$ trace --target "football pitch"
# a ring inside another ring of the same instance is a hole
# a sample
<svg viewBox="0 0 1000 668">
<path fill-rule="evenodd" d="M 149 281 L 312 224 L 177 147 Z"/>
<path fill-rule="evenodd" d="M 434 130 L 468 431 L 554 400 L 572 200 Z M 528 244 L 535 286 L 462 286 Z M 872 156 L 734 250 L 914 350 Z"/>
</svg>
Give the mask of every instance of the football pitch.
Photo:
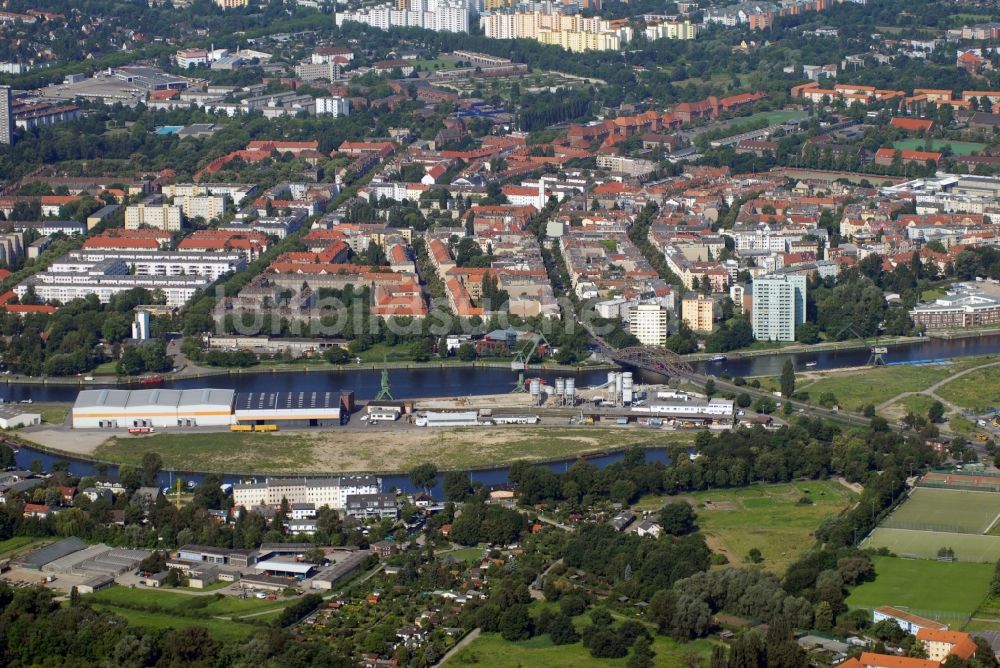
<svg viewBox="0 0 1000 668">
<path fill-rule="evenodd" d="M 881 527 L 874 530 L 860 547 L 876 549 L 885 547 L 898 556 L 919 559 L 936 559 L 940 548 L 950 548 L 954 550 L 954 558 L 960 562 L 996 562 L 1000 557 L 1000 536 L 913 530 Z"/>
<path fill-rule="evenodd" d="M 953 154 L 959 156 L 964 156 L 973 154 L 986 148 L 986 144 L 971 142 L 937 140 L 931 141 L 929 149 L 927 143 L 923 140 L 917 138 L 898 141 L 893 144 L 894 148 L 902 150 L 922 150 L 941 151 L 946 145 L 951 147 Z"/>
<path fill-rule="evenodd" d="M 983 492 L 927 488 L 916 488 L 911 491 L 909 498 L 880 525 L 885 528 L 975 534 L 985 534 L 1000 515 L 1000 494 L 991 492 Z"/>
<path fill-rule="evenodd" d="M 885 605 L 902 608 L 916 614 L 932 618 L 947 623 L 956 623 L 968 619 L 981 604 L 988 590 L 994 567 L 988 564 L 952 563 L 884 557 L 877 557 L 874 562 L 877 577 L 872 581 L 863 583 L 853 590 L 847 600 L 849 607 L 872 609 Z"/>
<path fill-rule="evenodd" d="M 914 488 L 904 502 L 863 541 L 862 547 L 876 549 L 884 547 L 896 555 L 913 559 L 937 559 L 939 550 L 946 548 L 954 549 L 954 559 L 960 562 L 994 562 L 1000 558 L 1000 535 L 984 535 L 999 522 L 1000 514 L 1000 493 L 933 488 Z"/>
</svg>

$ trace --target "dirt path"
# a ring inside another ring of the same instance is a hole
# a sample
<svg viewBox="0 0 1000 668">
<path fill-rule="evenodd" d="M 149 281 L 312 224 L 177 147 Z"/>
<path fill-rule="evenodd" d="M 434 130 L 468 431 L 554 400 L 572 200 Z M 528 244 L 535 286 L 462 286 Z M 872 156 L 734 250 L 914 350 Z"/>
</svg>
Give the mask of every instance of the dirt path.
<svg viewBox="0 0 1000 668">
<path fill-rule="evenodd" d="M 707 547 L 713 552 L 717 552 L 723 554 L 729 561 L 730 565 L 737 565 L 743 562 L 743 557 L 737 554 L 733 551 L 720 539 L 716 536 L 707 533 L 703 533 Z"/>
<path fill-rule="evenodd" d="M 439 662 L 435 664 L 433 668 L 437 668 L 443 665 L 478 638 L 480 634 L 480 628 L 475 628 L 446 653 Z"/>
<path fill-rule="evenodd" d="M 836 478 L 837 482 L 853 492 L 859 494 L 863 494 L 864 488 L 861 484 L 857 483 L 852 483 L 847 481 L 844 477 L 840 476 Z"/>
<path fill-rule="evenodd" d="M 936 390 L 970 373 L 983 369 L 1000 365 L 1000 361 L 993 361 L 963 370 L 934 383 L 923 390 L 903 392 L 879 404 L 876 409 L 880 411 L 897 402 L 911 396 L 922 395 L 928 396 L 939 401 L 949 409 L 954 412 L 961 412 L 963 409 L 937 395 Z"/>
<path fill-rule="evenodd" d="M 529 588 L 529 594 L 533 600 L 545 600 L 545 596 L 541 589 L 535 588 L 535 583 L 543 583 L 546 576 L 558 565 L 563 564 L 563 559 L 560 558 L 548 566 L 536 579 Z"/>
</svg>

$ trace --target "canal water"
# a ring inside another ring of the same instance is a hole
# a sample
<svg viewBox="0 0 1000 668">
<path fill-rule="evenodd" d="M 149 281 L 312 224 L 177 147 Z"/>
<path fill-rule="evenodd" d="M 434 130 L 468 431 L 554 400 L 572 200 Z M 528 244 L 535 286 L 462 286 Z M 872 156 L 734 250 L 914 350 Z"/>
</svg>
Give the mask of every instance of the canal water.
<svg viewBox="0 0 1000 668">
<path fill-rule="evenodd" d="M 209 387 L 231 389 L 241 392 L 353 390 L 359 400 L 373 399 L 380 389 L 381 371 L 346 368 L 340 370 L 231 374 L 166 382 L 155 386 L 178 389 Z M 439 396 L 469 396 L 510 392 L 516 384 L 517 374 L 509 369 L 486 367 L 454 367 L 391 369 L 389 373 L 392 393 L 397 400 Z M 808 363 L 816 363 L 811 368 L 823 370 L 866 365 L 870 354 L 868 349 L 807 352 L 740 358 L 734 356 L 722 362 L 698 362 L 693 365 L 696 370 L 705 374 L 741 376 L 779 375 L 786 360 L 791 359 L 799 370 L 805 370 Z M 1000 334 L 981 337 L 949 340 L 928 338 L 916 343 L 889 347 L 886 361 L 890 364 L 912 364 L 946 358 L 1000 353 Z M 0 387 L 0 397 L 11 403 L 29 398 L 41 402 L 74 402 L 80 387 L 72 385 L 12 384 Z M 557 376 L 574 376 L 578 388 L 603 384 L 607 379 L 607 371 L 529 371 L 526 376 L 539 376 L 552 384 Z M 648 382 L 662 382 L 662 377 L 652 374 L 642 377 Z"/>
<path fill-rule="evenodd" d="M 168 382 L 156 386 L 180 389 L 210 387 L 233 389 L 242 392 L 265 391 L 326 391 L 344 389 L 353 390 L 359 400 L 371 400 L 380 390 L 381 370 L 346 369 L 341 370 L 298 372 L 233 374 Z M 394 369 L 389 372 L 392 393 L 396 400 L 438 396 L 469 396 L 510 392 L 516 383 L 516 373 L 502 368 L 442 367 L 438 368 Z M 742 376 L 777 375 L 788 358 L 800 369 L 813 362 L 816 371 L 864 365 L 868 362 L 869 352 L 866 348 L 856 350 L 808 352 L 728 359 L 721 362 L 701 362 L 694 365 L 697 370 L 706 374 Z M 890 346 L 887 358 L 888 364 L 912 364 L 948 358 L 1000 353 L 1000 334 L 982 337 L 946 340 L 931 339 L 908 345 Z M 11 403 L 29 398 L 35 401 L 73 402 L 79 387 L 63 385 L 11 384 L 0 388 L 0 397 Z M 525 375 L 541 377 L 553 384 L 556 377 L 572 375 L 580 388 L 603 384 L 607 379 L 607 371 L 551 372 L 530 371 Z M 53 464 L 66 458 L 22 448 L 17 455 L 17 465 L 26 468 L 34 461 L 40 462 L 45 470 L 50 470 Z M 507 482 L 508 468 L 469 471 L 471 480 L 493 485 Z M 415 491 L 405 475 L 383 475 L 384 488 Z M 71 472 L 77 475 L 92 475 L 96 473 L 95 465 L 87 461 L 69 460 Z M 588 458 L 595 466 L 603 467 L 621 460 L 622 454 L 616 453 Z M 653 448 L 647 451 L 647 460 L 667 461 L 665 449 Z M 554 470 L 563 470 L 572 464 L 574 459 L 547 464 Z M 183 479 L 197 481 L 204 477 L 196 473 L 179 472 Z M 171 484 L 172 475 L 166 472 L 160 478 L 161 488 Z M 641 374 L 647 382 L 662 382 L 663 378 L 652 374 Z M 241 480 L 240 475 L 224 475 L 224 481 L 231 483 Z M 107 474 L 116 475 L 117 467 L 108 467 Z M 440 479 L 435 495 L 440 497 Z"/>
<path fill-rule="evenodd" d="M 867 365 L 870 355 L 869 348 L 836 351 L 838 350 L 768 355 L 743 358 L 734 357 L 723 362 L 705 362 L 694 365 L 697 371 L 718 375 L 725 373 L 733 376 L 779 375 L 786 360 L 791 359 L 798 370 L 804 370 L 807 363 L 815 362 L 814 370 L 824 370 Z M 949 358 L 995 354 L 1000 353 L 1000 335 L 956 339 L 945 339 L 927 338 L 919 342 L 903 345 L 889 346 L 885 361 L 890 364 L 911 364 Z"/>
<path fill-rule="evenodd" d="M 67 458 L 21 447 L 15 456 L 18 467 L 27 469 L 35 462 L 39 463 L 45 471 L 50 471 L 55 463 L 68 463 L 70 472 L 77 476 L 89 476 L 98 475 L 98 465 L 92 462 Z M 494 468 L 467 471 L 471 482 L 480 482 L 487 486 L 504 484 L 508 482 L 509 467 L 498 467 Z M 178 471 L 180 472 L 161 472 L 158 482 L 161 488 L 174 488 L 176 478 L 180 477 L 183 481 L 200 481 L 206 476 L 202 473 Z M 406 475 L 392 474 L 379 476 L 386 491 L 392 488 L 406 492 L 422 491 L 415 488 Z M 585 457 L 586 461 L 599 468 L 621 461 L 625 454 L 621 452 Z M 666 448 L 648 448 L 646 452 L 646 461 L 670 462 Z M 574 458 L 545 464 L 554 472 L 563 472 L 578 460 Z M 219 476 L 224 483 L 233 484 L 249 478 L 245 475 L 224 474 Z M 441 486 L 443 474 L 439 474 L 435 487 L 431 491 L 434 498 L 441 499 L 445 498 Z M 118 466 L 108 465 L 104 474 L 113 477 L 118 473 Z"/>
</svg>

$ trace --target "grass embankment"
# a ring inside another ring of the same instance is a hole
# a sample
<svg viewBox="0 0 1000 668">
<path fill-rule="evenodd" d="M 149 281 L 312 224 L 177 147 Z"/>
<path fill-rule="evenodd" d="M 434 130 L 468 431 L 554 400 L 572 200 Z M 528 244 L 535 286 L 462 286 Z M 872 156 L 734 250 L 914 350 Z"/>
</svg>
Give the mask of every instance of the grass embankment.
<svg viewBox="0 0 1000 668">
<path fill-rule="evenodd" d="M 311 432 L 243 433 L 220 432 L 206 433 L 162 433 L 147 437 L 113 437 L 97 448 L 94 454 L 100 460 L 137 465 L 146 452 L 159 452 L 167 469 L 253 473 L 370 471 L 375 472 L 404 471 L 420 463 L 432 461 L 441 469 L 468 469 L 504 465 L 516 460 L 544 460 L 568 458 L 635 445 L 661 446 L 691 441 L 692 434 L 672 434 L 635 428 L 533 427 L 426 429 L 397 427 L 388 429 L 368 428 L 335 429 Z"/>
<path fill-rule="evenodd" d="M 956 562 L 949 563 L 925 560 L 915 560 L 878 556 L 875 560 L 876 578 L 855 588 L 847 599 L 848 605 L 853 608 L 873 609 L 885 605 L 901 607 L 917 614 L 952 623 L 967 619 L 984 601 L 993 572 L 993 565 Z"/>
<path fill-rule="evenodd" d="M 40 538 L 28 536 L 16 536 L 0 542 L 0 558 L 8 559 L 54 541 L 52 538 Z"/>
<path fill-rule="evenodd" d="M 756 547 L 762 552 L 765 568 L 780 573 L 803 552 L 814 544 L 813 530 L 826 518 L 841 513 L 852 501 L 856 495 L 837 481 L 827 480 L 768 485 L 758 484 L 745 488 L 704 491 L 679 497 L 649 497 L 638 504 L 641 509 L 654 509 L 673 499 L 682 498 L 692 503 L 698 515 L 697 522 L 713 551 L 724 553 L 733 565 L 742 564 L 750 549 Z M 814 503 L 798 503 L 804 497 Z"/>
<path fill-rule="evenodd" d="M 988 595 L 979 606 L 974 613 L 972 618 L 968 623 L 963 630 L 970 631 L 993 631 L 1000 632 L 1000 596 Z"/>
<path fill-rule="evenodd" d="M 65 403 L 36 403 L 25 408 L 31 412 L 36 412 L 40 414 L 43 422 L 51 424 L 61 425 L 65 423 L 68 414 L 71 408 L 71 404 Z"/>
<path fill-rule="evenodd" d="M 890 405 L 886 412 L 896 412 L 897 407 L 901 416 L 911 413 L 916 416 L 927 416 L 929 410 L 934 401 L 932 397 L 925 395 L 912 395 Z"/>
<path fill-rule="evenodd" d="M 867 404 L 878 405 L 906 392 L 920 392 L 940 381 L 965 370 L 998 361 L 997 355 L 955 358 L 951 363 L 935 366 L 902 365 L 845 369 L 818 372 L 798 370 L 796 390 L 808 393 L 810 403 L 817 404 L 821 395 L 829 392 L 835 396 L 840 407 L 846 410 L 856 410 Z M 763 386 L 779 387 L 777 377 L 761 379 Z M 973 372 L 955 381 L 956 384 L 982 373 L 990 374 L 991 366 L 982 372 Z M 923 402 L 921 398 L 905 398 L 901 401 Z M 924 407 L 922 412 L 926 414 L 926 406 L 916 402 L 913 407 Z M 947 387 L 950 383 L 938 389 L 938 394 Z M 934 400 L 928 399 L 927 406 Z"/>
<path fill-rule="evenodd" d="M 858 369 L 830 373 L 811 383 L 800 383 L 796 390 L 809 392 L 810 403 L 817 404 L 820 396 L 826 393 L 831 393 L 835 396 L 840 407 L 847 410 L 857 410 L 867 404 L 877 405 L 905 392 L 918 392 L 949 376 L 954 370 L 953 365 L 948 366 L 899 366 Z"/>
<path fill-rule="evenodd" d="M 215 637 L 221 640 L 244 639 L 260 632 L 260 626 L 270 621 L 271 615 L 258 613 L 276 613 L 297 599 L 283 599 L 268 601 L 254 598 L 240 599 L 235 597 L 197 596 L 143 588 L 132 589 L 117 586 L 83 597 L 96 608 L 120 615 L 134 625 L 155 629 L 178 629 L 193 626 L 203 626 Z M 240 621 L 239 616 L 256 615 L 247 620 Z"/>
<path fill-rule="evenodd" d="M 497 633 L 484 633 L 445 664 L 450 667 L 470 665 L 489 666 L 493 668 L 625 668 L 629 658 L 611 659 L 594 659 L 581 642 L 567 645 L 554 645 L 547 634 L 524 641 L 516 642 L 505 641 Z M 688 643 L 679 643 L 663 636 L 655 636 L 651 647 L 655 653 L 654 662 L 655 666 L 672 666 L 695 665 L 709 657 L 714 643 L 704 639 Z M 547 602 L 536 602 L 531 605 L 531 612 L 535 617 L 546 607 L 554 611 L 557 607 Z M 591 623 L 588 614 L 572 618 L 578 632 Z M 624 618 L 615 614 L 617 624 Z"/>
<path fill-rule="evenodd" d="M 959 406 L 972 409 L 978 412 L 994 407 L 1000 406 L 1000 383 L 996 382 L 997 375 L 1000 371 L 1000 367 L 987 367 L 970 373 L 944 385 L 937 389 L 936 393 L 942 398 Z"/>
</svg>

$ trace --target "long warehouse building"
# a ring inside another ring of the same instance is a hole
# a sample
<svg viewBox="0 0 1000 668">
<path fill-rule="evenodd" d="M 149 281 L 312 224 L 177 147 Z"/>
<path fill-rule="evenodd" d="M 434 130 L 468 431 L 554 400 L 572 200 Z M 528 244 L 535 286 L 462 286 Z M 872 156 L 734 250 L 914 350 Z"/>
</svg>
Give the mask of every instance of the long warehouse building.
<svg viewBox="0 0 1000 668">
<path fill-rule="evenodd" d="M 85 429 L 111 429 L 140 427 L 162 427 L 225 426 L 232 423 L 235 391 L 227 389 L 195 389 L 183 390 L 161 389 L 126 390 L 113 389 L 81 390 L 72 410 L 73 427 Z"/>
<path fill-rule="evenodd" d="M 284 427 L 334 426 L 341 424 L 341 412 L 344 399 L 342 392 L 330 391 L 299 391 L 297 392 L 263 392 L 241 393 L 236 397 L 234 412 L 234 423 L 245 425 L 273 424 Z"/>
</svg>

